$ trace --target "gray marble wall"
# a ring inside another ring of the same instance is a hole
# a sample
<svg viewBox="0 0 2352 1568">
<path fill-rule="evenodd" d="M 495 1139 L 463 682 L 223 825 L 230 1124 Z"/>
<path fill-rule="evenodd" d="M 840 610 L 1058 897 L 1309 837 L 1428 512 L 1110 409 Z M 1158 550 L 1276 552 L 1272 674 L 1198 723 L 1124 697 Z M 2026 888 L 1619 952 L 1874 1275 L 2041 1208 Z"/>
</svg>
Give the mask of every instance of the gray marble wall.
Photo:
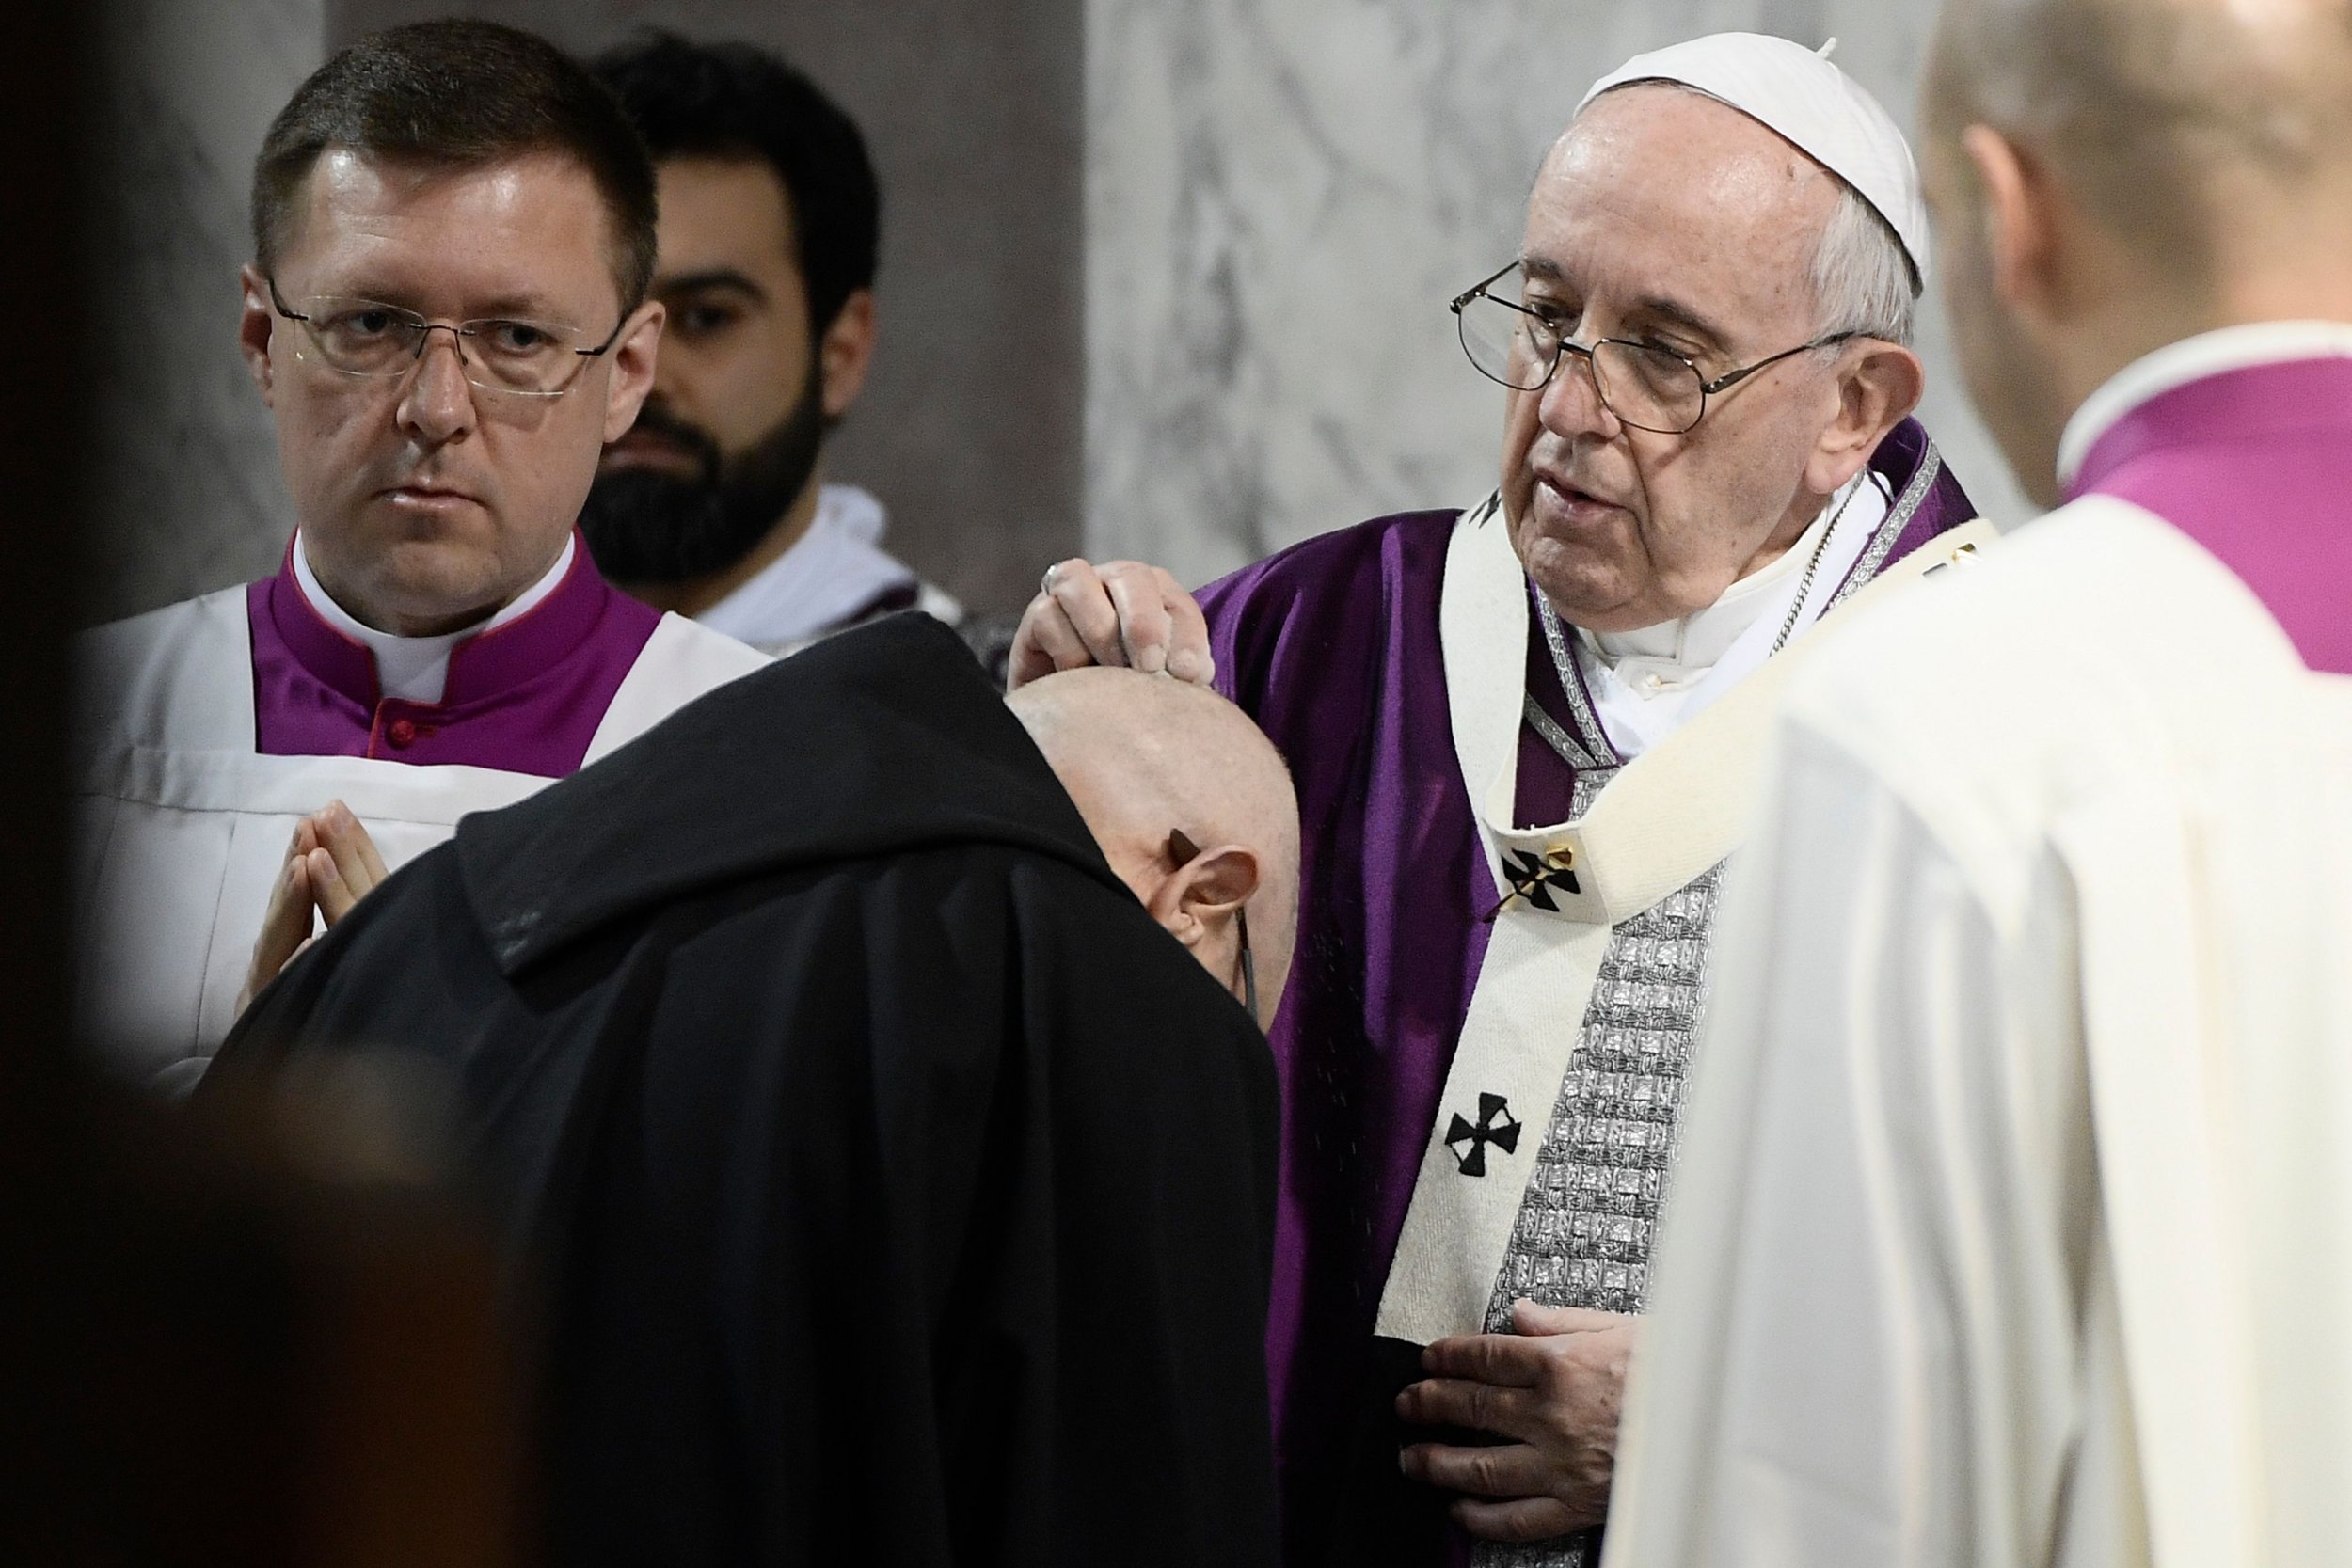
<svg viewBox="0 0 2352 1568">
<path fill-rule="evenodd" d="M 274 112 L 324 56 L 324 0 L 111 0 L 103 9 L 102 182 L 87 298 L 101 462 L 90 472 L 92 536 L 81 618 L 100 621 L 271 571 L 293 527 L 277 464 L 274 430 L 238 354 L 239 268 L 248 257 L 246 194 L 252 162 Z"/>
<path fill-rule="evenodd" d="M 1812 45 L 1837 35 L 1837 59 L 1907 124 L 1935 0 L 1087 0 L 1087 539 L 1090 553 L 1154 559 L 1197 583 L 1303 537 L 1388 511 L 1468 503 L 1493 484 L 1502 394 L 1463 362 L 1445 302 L 1515 254 L 1529 182 L 1589 82 L 1633 53 L 1712 30 L 1775 32 Z M 1920 344 L 1934 384 L 1923 416 L 1987 515 L 2014 521 L 2028 509 L 1951 380 L 1944 322 L 1929 309 Z"/>
</svg>

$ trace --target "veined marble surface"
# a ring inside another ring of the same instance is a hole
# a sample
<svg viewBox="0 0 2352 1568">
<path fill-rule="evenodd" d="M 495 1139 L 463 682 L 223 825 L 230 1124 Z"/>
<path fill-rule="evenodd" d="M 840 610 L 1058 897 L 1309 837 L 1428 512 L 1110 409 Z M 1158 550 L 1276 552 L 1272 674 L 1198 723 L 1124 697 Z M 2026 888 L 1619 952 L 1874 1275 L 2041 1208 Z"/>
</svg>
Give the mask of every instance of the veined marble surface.
<svg viewBox="0 0 2352 1568">
<path fill-rule="evenodd" d="M 1515 254 L 1532 176 L 1589 83 L 1633 54 L 1714 30 L 1769 31 L 1815 46 L 1836 35 L 1836 60 L 1910 127 L 1919 68 L 1935 16 L 1934 0 L 1088 0 L 1086 542 L 1090 555 L 1152 560 L 1197 585 L 1300 538 L 1391 511 L 1469 504 L 1494 484 L 1503 395 L 1462 359 L 1446 301 Z M 1918 337 L 1932 386 L 1921 416 L 1986 515 L 2007 525 L 2030 514 L 1994 448 L 1964 404 L 1931 285 Z"/>
<path fill-rule="evenodd" d="M 325 0 L 106 0 L 104 24 L 106 174 L 87 299 L 103 459 L 91 476 L 98 526 L 82 614 L 89 622 L 128 614 L 272 571 L 292 530 L 292 510 L 279 477 L 273 426 L 238 351 L 239 268 L 249 257 L 246 202 L 252 164 L 271 118 L 323 57 Z"/>
</svg>

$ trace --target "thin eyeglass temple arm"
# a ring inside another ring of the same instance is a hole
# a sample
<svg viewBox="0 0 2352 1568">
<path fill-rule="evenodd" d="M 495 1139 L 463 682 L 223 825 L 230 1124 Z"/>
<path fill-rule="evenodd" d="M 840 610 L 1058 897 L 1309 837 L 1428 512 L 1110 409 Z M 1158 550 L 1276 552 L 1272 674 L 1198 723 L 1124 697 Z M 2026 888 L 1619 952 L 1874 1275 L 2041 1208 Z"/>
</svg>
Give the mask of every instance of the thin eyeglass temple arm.
<svg viewBox="0 0 2352 1568">
<path fill-rule="evenodd" d="M 593 349 L 577 349 L 573 351 L 579 356 L 592 357 L 600 356 L 610 350 L 628 323 L 630 312 L 625 311 L 620 320 L 603 343 Z"/>
<path fill-rule="evenodd" d="M 1802 344 L 1730 372 L 1711 382 L 1704 383 L 1701 388 L 1702 394 L 1710 396 L 1777 362 L 1799 354 L 1835 345 L 1866 335 L 1857 331 L 1846 331 Z"/>
<path fill-rule="evenodd" d="M 1263 1027 L 1253 954 L 1249 937 L 1245 905 L 1236 911 L 1240 944 L 1240 961 L 1245 995 L 1245 1003 L 1252 1021 Z"/>
<path fill-rule="evenodd" d="M 1486 289 L 1520 264 L 1517 258 L 1497 271 L 1454 298 L 1450 303 L 1450 309 L 1458 312 Z M 1513 308 L 1524 310 L 1524 307 L 1513 305 Z M 1496 303 L 1512 304 L 1508 300 Z"/>
</svg>

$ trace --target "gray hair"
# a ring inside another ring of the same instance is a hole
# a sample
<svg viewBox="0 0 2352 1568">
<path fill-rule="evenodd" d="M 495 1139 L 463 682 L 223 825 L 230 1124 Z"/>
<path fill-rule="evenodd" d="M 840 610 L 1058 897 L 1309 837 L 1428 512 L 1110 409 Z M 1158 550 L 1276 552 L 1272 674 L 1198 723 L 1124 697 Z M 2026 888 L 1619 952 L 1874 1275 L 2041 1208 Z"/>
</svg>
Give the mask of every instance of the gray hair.
<svg viewBox="0 0 2352 1568">
<path fill-rule="evenodd" d="M 1913 336 L 1915 306 L 1919 291 L 1912 262 L 1892 227 L 1857 191 L 1840 182 L 1840 198 L 1821 230 L 1811 269 L 1819 319 L 1817 336 L 1854 333 L 1909 345 Z"/>
</svg>

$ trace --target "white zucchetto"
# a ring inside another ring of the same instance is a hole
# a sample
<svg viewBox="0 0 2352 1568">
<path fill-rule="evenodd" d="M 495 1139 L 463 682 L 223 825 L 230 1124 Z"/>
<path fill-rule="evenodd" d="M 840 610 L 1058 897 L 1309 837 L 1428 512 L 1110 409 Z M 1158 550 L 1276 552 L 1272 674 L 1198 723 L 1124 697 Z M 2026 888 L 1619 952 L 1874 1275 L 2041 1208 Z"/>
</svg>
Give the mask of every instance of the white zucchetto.
<svg viewBox="0 0 2352 1568">
<path fill-rule="evenodd" d="M 1598 80 L 1578 104 L 1578 114 L 1604 91 L 1654 80 L 1679 84 L 1720 101 L 1763 124 L 1850 184 L 1889 223 L 1904 248 L 1921 283 L 1929 272 L 1928 221 L 1916 164 L 1900 131 L 1878 101 L 1827 58 L 1836 42 L 1833 38 L 1818 54 L 1785 39 L 1752 33 L 1717 33 L 1635 56 Z"/>
</svg>

